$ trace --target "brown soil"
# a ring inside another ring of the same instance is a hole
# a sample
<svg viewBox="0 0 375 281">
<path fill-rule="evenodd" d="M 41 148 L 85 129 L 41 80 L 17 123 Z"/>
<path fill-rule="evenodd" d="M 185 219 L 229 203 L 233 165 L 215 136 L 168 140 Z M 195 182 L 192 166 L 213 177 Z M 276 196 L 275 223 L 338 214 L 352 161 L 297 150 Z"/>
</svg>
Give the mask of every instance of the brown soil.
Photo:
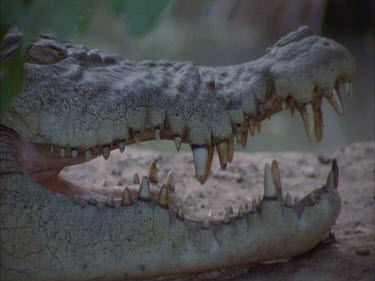
<svg viewBox="0 0 375 281">
<path fill-rule="evenodd" d="M 223 217 L 225 207 L 231 205 L 236 213 L 240 205 L 262 195 L 263 191 L 263 169 L 265 164 L 277 160 L 280 167 L 284 195 L 287 191 L 300 198 L 309 191 L 321 186 L 325 181 L 330 168 L 330 160 L 336 158 L 340 168 L 339 189 L 342 200 L 342 211 L 332 230 L 334 237 L 305 255 L 286 262 L 259 265 L 233 270 L 224 270 L 184 277 L 178 280 L 238 280 L 242 281 L 285 280 L 301 280 L 305 281 L 328 280 L 346 281 L 353 280 L 375 281 L 375 142 L 351 145 L 332 154 L 320 155 L 293 152 L 275 153 L 235 153 L 233 164 L 229 164 L 225 172 L 221 171 L 216 155 L 214 159 L 210 177 L 205 185 L 201 186 L 195 179 L 192 153 L 160 153 L 133 146 L 127 148 L 124 155 L 113 151 L 109 160 L 96 159 L 79 167 L 66 168 L 64 176 L 81 185 L 99 185 L 105 178 L 109 186 L 115 185 L 121 177 L 126 183 L 130 183 L 134 172 L 138 172 L 140 176 L 147 175 L 147 169 L 150 162 L 156 159 L 159 170 L 159 180 L 164 181 L 169 170 L 173 170 L 175 174 L 177 198 L 184 203 L 185 208 L 201 216 L 206 216 Z"/>
</svg>

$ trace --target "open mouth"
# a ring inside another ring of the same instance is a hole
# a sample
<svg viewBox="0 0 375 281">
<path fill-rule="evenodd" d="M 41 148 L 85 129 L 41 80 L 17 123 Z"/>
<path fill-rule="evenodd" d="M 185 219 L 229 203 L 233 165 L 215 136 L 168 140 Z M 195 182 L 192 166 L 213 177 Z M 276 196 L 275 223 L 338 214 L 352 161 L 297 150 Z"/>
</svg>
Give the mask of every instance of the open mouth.
<svg viewBox="0 0 375 281">
<path fill-rule="evenodd" d="M 165 184 L 161 186 L 158 176 L 156 162 L 152 162 L 149 167 L 148 176 L 140 178 L 138 174 L 134 174 L 131 181 L 118 180 L 116 184 L 109 186 L 106 181 L 92 183 L 87 185 L 72 182 L 61 175 L 64 167 L 73 166 L 70 170 L 79 169 L 80 164 L 87 163 L 98 157 L 108 160 L 112 151 L 118 149 L 122 154 L 129 145 L 151 140 L 174 140 L 176 149 L 180 150 L 181 144 L 188 141 L 188 137 L 173 136 L 166 123 L 162 130 L 158 128 L 142 132 L 130 132 L 128 140 L 119 140 L 109 144 L 93 146 L 89 148 L 75 147 L 76 148 L 60 147 L 54 144 L 32 144 L 22 138 L 18 139 L 21 147 L 19 156 L 28 174 L 46 188 L 54 192 L 67 196 L 80 205 L 90 204 L 100 207 L 115 207 L 126 206 L 137 200 L 145 199 L 154 201 L 172 210 L 179 216 L 184 213 L 183 202 L 176 200 L 174 175 L 171 170 L 164 180 Z M 311 102 L 300 104 L 290 96 L 284 99 L 276 97 L 267 100 L 258 106 L 256 115 L 244 118 L 242 123 L 233 126 L 231 139 L 218 141 L 212 140 L 210 145 L 191 145 L 196 177 L 199 183 L 204 184 L 209 176 L 214 155 L 216 150 L 221 168 L 224 172 L 228 164 L 233 161 L 234 151 L 234 142 L 245 147 L 249 135 L 254 136 L 256 132 L 260 134 L 262 121 L 283 110 L 290 110 L 293 117 L 294 111 L 299 111 L 307 136 L 310 140 L 314 136 L 319 143 L 323 134 L 323 118 L 321 108 L 322 98 L 325 97 L 339 115 L 343 114 L 343 109 L 340 92 L 351 96 L 351 82 L 337 83 L 330 94 L 322 94 L 317 92 Z M 281 187 L 280 174 L 277 162 L 273 161 L 272 167 L 266 166 L 265 171 L 265 186 L 267 179 L 274 182 L 276 191 L 265 190 L 264 198 L 281 199 L 288 208 L 295 206 L 300 210 L 301 206 L 314 204 L 319 196 L 312 192 L 299 202 L 292 198 L 290 194 L 283 194 Z M 263 196 L 258 196 L 253 201 L 240 206 L 237 214 L 234 213 L 233 208 L 227 208 L 221 219 L 227 220 L 231 217 L 242 217 L 247 213 L 256 212 Z M 189 218 L 206 222 L 207 218 L 199 218 L 191 212 Z"/>
</svg>

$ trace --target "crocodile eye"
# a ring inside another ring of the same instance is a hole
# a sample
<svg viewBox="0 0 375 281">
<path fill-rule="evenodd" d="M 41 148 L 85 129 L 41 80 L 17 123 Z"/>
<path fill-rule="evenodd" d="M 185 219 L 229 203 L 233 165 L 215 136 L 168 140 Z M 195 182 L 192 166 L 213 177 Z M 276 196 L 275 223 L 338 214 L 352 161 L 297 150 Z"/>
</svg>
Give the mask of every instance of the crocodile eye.
<svg viewBox="0 0 375 281">
<path fill-rule="evenodd" d="M 59 62 L 67 57 L 67 53 L 65 49 L 61 46 L 56 45 L 51 42 L 46 40 L 44 41 L 36 42 L 29 47 L 26 58 L 26 62 L 36 64 L 51 64 Z"/>
</svg>

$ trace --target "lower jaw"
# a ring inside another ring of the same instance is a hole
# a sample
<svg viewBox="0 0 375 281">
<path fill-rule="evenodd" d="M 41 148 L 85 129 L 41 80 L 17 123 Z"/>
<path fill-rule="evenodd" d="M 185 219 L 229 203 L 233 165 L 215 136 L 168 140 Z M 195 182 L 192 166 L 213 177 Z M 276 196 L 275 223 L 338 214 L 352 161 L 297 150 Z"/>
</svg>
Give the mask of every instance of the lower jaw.
<svg viewBox="0 0 375 281">
<path fill-rule="evenodd" d="M 101 280 L 115 280 L 119 278 L 141 278 L 198 272 L 257 262 L 289 258 L 303 253 L 309 250 L 322 240 L 329 231 L 340 210 L 340 198 L 335 188 L 324 188 L 314 191 L 314 202 L 311 194 L 295 204 L 286 206 L 286 202 L 279 196 L 259 202 L 253 210 L 244 210 L 243 214 L 230 215 L 229 220 L 202 220 L 194 219 L 186 214 L 182 217 L 176 213 L 176 208 L 171 197 L 168 205 L 158 203 L 159 185 L 150 183 L 151 191 L 157 191 L 148 199 L 138 197 L 139 185 L 133 184 L 132 202 L 122 203 L 116 209 L 112 206 L 100 207 L 80 201 L 78 205 L 70 199 L 48 191 L 27 176 L 14 175 L 7 177 L 1 177 L 1 185 L 7 187 L 2 198 L 2 214 L 8 214 L 1 222 L 2 236 L 7 238 L 6 245 L 1 249 L 2 263 L 6 269 L 4 277 L 8 280 L 16 276 L 16 280 L 90 280 L 94 278 Z M 10 255 L 8 245 L 16 245 Z M 26 234 L 21 230 L 29 228 L 31 232 Z M 23 208 L 13 208 L 15 202 Z"/>
</svg>

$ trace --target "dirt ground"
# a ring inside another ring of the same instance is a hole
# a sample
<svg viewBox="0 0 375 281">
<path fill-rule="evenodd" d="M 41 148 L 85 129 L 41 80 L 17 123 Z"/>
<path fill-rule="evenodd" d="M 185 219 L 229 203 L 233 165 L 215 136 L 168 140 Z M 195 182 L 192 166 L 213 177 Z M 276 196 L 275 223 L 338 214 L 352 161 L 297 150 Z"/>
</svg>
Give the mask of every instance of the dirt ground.
<svg viewBox="0 0 375 281">
<path fill-rule="evenodd" d="M 159 180 L 164 181 L 169 170 L 173 170 L 176 182 L 176 193 L 179 201 L 184 202 L 184 208 L 201 216 L 224 217 L 224 207 L 231 205 L 236 213 L 240 205 L 262 195 L 263 191 L 263 166 L 275 159 L 279 162 L 284 195 L 288 191 L 295 197 L 301 198 L 311 190 L 321 186 L 326 180 L 330 167 L 330 159 L 337 159 L 340 171 L 339 190 L 342 200 L 342 209 L 338 219 L 332 230 L 335 239 L 331 239 L 305 255 L 286 262 L 258 265 L 232 270 L 224 270 L 184 277 L 177 280 L 218 280 L 261 281 L 270 280 L 315 281 L 324 280 L 341 281 L 352 280 L 375 281 L 375 142 L 354 144 L 339 150 L 333 154 L 321 155 L 291 152 L 275 153 L 258 153 L 254 154 L 235 152 L 233 163 L 229 164 L 225 172 L 221 171 L 217 156 L 214 157 L 210 178 L 203 187 L 195 179 L 192 153 L 161 153 L 134 146 L 128 147 L 123 155 L 113 151 L 109 160 L 96 159 L 79 167 L 68 167 L 64 172 L 64 176 L 81 185 L 98 185 L 105 179 L 109 186 L 115 185 L 120 178 L 130 184 L 134 172 L 138 172 L 140 176 L 147 175 L 147 167 L 152 160 L 156 160 L 159 170 Z"/>
</svg>

